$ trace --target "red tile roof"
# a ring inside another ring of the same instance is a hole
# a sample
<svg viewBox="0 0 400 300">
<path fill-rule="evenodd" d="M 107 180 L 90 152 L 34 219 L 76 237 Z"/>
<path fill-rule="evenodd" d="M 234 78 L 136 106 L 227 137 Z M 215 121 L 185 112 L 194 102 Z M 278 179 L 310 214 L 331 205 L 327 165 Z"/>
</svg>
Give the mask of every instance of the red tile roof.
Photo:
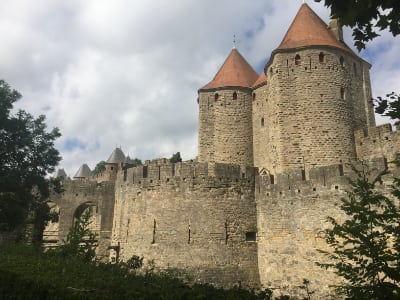
<svg viewBox="0 0 400 300">
<path fill-rule="evenodd" d="M 254 88 L 259 86 L 265 83 L 267 83 L 267 78 L 265 73 L 263 71 L 257 80 L 253 85 Z"/>
<path fill-rule="evenodd" d="M 279 46 L 275 51 L 280 50 L 298 48 L 306 46 L 330 46 L 342 49 L 355 55 L 353 51 L 343 42 L 337 40 L 324 21 L 306 4 L 303 3 L 296 16 Z"/>
<path fill-rule="evenodd" d="M 224 87 L 251 87 L 258 78 L 259 77 L 257 73 L 236 49 L 233 49 L 219 70 L 215 76 L 213 80 L 199 90 L 205 90 Z"/>
</svg>

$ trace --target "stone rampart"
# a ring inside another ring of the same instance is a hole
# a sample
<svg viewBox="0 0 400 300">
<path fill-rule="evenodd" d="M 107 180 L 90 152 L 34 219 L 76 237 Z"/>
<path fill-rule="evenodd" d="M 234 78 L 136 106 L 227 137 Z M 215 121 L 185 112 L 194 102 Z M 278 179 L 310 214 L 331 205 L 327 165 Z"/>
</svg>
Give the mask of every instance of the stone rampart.
<svg viewBox="0 0 400 300">
<path fill-rule="evenodd" d="M 285 294 L 305 296 L 299 287 L 305 278 L 311 282 L 310 288 L 316 291 L 315 299 L 326 299 L 333 292 L 328 286 L 337 283 L 339 279 L 330 271 L 324 270 L 317 266 L 315 262 L 326 262 L 327 258 L 316 250 L 328 250 L 324 237 L 324 230 L 331 226 L 326 217 L 331 216 L 341 222 L 345 217 L 339 207 L 340 201 L 351 188 L 349 180 L 355 178 L 356 174 L 342 165 L 329 166 L 311 169 L 309 178 L 305 179 L 302 170 L 279 174 L 273 178 L 269 176 L 260 176 L 256 179 L 255 192 L 257 215 L 258 264 L 261 284 L 265 287 L 276 289 Z M 372 161 L 367 165 L 363 163 L 357 163 L 353 166 L 359 170 L 363 168 L 371 170 L 371 179 L 386 168 L 384 159 L 380 158 Z"/>
<path fill-rule="evenodd" d="M 255 168 L 245 168 L 233 165 L 213 164 L 185 162 L 174 164 L 157 160 L 140 167 L 132 168 L 118 174 L 116 182 L 116 198 L 112 238 L 114 246 L 119 246 L 119 258 L 125 260 L 134 255 L 144 256 L 146 261 L 154 261 L 156 269 L 178 269 L 187 274 L 194 281 L 211 283 L 226 287 L 237 285 L 244 287 L 259 287 L 256 233 L 257 229 L 256 212 L 254 197 Z"/>
<path fill-rule="evenodd" d="M 367 131 L 363 130 L 359 130 L 355 132 L 355 139 L 357 155 L 359 159 L 364 160 L 369 160 L 373 158 L 377 158 L 381 157 L 386 159 L 390 170 L 394 170 L 395 166 L 392 162 L 395 158 L 396 154 L 400 153 L 400 135 L 399 131 L 393 131 L 391 124 L 384 124 L 379 126 L 373 127 L 369 127 Z"/>
</svg>

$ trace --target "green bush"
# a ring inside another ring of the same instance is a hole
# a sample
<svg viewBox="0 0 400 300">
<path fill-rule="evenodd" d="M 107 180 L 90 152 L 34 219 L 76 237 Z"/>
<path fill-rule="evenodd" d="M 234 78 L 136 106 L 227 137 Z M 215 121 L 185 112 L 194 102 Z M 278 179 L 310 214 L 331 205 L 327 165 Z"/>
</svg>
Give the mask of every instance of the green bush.
<svg viewBox="0 0 400 300">
<path fill-rule="evenodd" d="M 77 257 L 50 255 L 32 247 L 21 245 L 0 246 L 0 299 L 101 299 L 171 299 L 175 300 L 180 299 L 266 299 L 265 294 L 258 294 L 242 289 L 235 289 L 225 290 L 206 285 L 195 284 L 191 286 L 184 284 L 181 280 L 164 275 L 159 275 L 149 272 L 140 275 L 125 267 L 121 267 L 117 264 L 110 264 L 91 262 L 85 262 Z"/>
</svg>

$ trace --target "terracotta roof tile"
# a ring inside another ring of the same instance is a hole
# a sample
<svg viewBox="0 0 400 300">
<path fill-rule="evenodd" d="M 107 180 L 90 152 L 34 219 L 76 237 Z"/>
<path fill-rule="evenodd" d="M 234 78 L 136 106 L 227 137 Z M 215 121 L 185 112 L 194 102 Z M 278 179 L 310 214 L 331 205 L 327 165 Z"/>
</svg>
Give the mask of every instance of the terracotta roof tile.
<svg viewBox="0 0 400 300">
<path fill-rule="evenodd" d="M 233 49 L 217 73 L 212 81 L 199 90 L 204 90 L 217 88 L 224 87 L 251 87 L 258 78 L 258 74 L 256 72 L 237 50 Z"/>
<path fill-rule="evenodd" d="M 257 80 L 253 85 L 253 88 L 260 86 L 266 83 L 267 83 L 267 78 L 265 73 L 263 71 Z"/>
<path fill-rule="evenodd" d="M 336 38 L 330 30 L 327 24 L 306 4 L 303 3 L 296 16 L 279 46 L 275 51 L 285 49 L 289 49 L 298 48 L 306 46 L 330 46 L 342 49 L 353 54 L 354 56 L 354 53 L 345 43 L 338 40 Z"/>
</svg>

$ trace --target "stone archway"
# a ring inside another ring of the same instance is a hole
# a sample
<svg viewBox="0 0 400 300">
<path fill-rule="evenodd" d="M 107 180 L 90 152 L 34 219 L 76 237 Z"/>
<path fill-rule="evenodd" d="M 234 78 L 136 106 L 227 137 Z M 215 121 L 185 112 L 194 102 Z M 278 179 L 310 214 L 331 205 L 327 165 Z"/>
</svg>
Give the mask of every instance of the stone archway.
<svg viewBox="0 0 400 300">
<path fill-rule="evenodd" d="M 81 204 L 74 210 L 72 223 L 73 223 L 80 219 L 85 213 L 90 212 L 90 217 L 89 221 L 90 223 L 88 227 L 89 230 L 96 234 L 96 240 L 98 240 L 100 234 L 101 222 L 101 216 L 98 205 L 92 201 L 88 201 Z"/>
</svg>

